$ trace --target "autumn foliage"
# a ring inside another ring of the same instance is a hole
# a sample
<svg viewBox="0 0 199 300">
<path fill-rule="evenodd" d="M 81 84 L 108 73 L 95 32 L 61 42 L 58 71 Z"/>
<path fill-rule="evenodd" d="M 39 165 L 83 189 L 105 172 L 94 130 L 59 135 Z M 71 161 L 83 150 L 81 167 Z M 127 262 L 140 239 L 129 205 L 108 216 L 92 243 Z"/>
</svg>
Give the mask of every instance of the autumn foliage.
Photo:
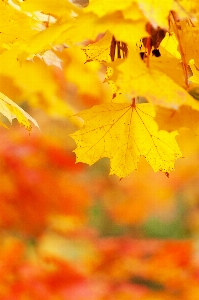
<svg viewBox="0 0 199 300">
<path fill-rule="evenodd" d="M 0 0 L 0 111 L 2 115 L 0 133 L 1 138 L 0 155 L 0 235 L 1 239 L 0 256 L 0 300 L 36 299 L 41 300 L 178 300 L 199 300 L 199 264 L 198 253 L 199 213 L 198 205 L 199 159 L 199 55 L 198 51 L 199 37 L 198 25 L 199 5 L 197 0 L 127 0 L 123 1 L 103 0 L 49 0 Z"/>
</svg>

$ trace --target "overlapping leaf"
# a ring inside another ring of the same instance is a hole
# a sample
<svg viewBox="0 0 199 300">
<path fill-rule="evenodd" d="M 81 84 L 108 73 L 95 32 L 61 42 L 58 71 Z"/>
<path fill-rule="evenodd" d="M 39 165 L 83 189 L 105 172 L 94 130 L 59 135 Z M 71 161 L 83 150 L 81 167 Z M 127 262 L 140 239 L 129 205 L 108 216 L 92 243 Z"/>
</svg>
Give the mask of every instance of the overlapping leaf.
<svg viewBox="0 0 199 300">
<path fill-rule="evenodd" d="M 110 51 L 111 43 L 113 35 L 111 33 L 107 32 L 106 33 L 99 41 L 89 45 L 81 49 L 86 53 L 87 62 L 96 60 L 100 62 L 111 62 Z"/>
<path fill-rule="evenodd" d="M 5 45 L 9 43 L 9 45 L 16 43 L 25 42 L 35 34 L 33 27 L 40 21 L 26 15 L 7 4 L 2 1 L 0 1 L 0 13 L 1 11 L 0 20 L 0 49 L 2 52 L 1 48 L 5 48 Z"/>
<path fill-rule="evenodd" d="M 130 48 L 128 58 L 114 70 L 113 75 L 111 75 L 109 79 L 112 79 L 112 76 L 114 76 L 114 81 L 117 87 L 119 87 L 119 91 L 127 93 L 134 97 L 139 96 L 145 97 L 147 100 L 153 104 L 175 109 L 182 105 L 188 105 L 197 110 L 199 110 L 199 105 L 190 95 L 186 90 L 177 84 L 168 76 L 156 69 L 147 68 L 147 67 L 141 59 L 136 51 Z"/>
</svg>

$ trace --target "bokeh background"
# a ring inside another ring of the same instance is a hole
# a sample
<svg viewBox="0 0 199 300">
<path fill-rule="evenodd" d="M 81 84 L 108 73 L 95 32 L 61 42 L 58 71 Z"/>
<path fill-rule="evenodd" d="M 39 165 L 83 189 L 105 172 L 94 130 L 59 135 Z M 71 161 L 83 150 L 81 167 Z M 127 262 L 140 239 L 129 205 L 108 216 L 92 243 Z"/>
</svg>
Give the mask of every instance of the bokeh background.
<svg viewBox="0 0 199 300">
<path fill-rule="evenodd" d="M 18 104 L 35 118 L 41 129 L 33 128 L 30 134 L 14 120 L 12 126 L 7 123 L 10 129 L 0 128 L 0 252 L 0 300 L 133 300 L 195 300 L 199 299 L 199 137 L 188 128 L 180 128 L 177 140 L 184 156 L 176 162 L 175 169 L 168 178 L 161 172 L 155 173 L 144 159 L 140 159 L 138 170 L 121 180 L 114 176 L 109 176 L 109 160 L 104 158 L 91 167 L 81 163 L 75 164 L 75 144 L 70 135 L 82 126 L 82 120 L 74 116 L 79 111 L 111 100 L 112 94 L 109 85 L 103 82 L 105 70 L 98 62 L 85 63 L 85 53 L 78 46 L 70 49 L 55 49 L 50 66 L 38 57 L 19 64 L 14 51 L 3 51 L 0 56 L 0 91 Z"/>
</svg>

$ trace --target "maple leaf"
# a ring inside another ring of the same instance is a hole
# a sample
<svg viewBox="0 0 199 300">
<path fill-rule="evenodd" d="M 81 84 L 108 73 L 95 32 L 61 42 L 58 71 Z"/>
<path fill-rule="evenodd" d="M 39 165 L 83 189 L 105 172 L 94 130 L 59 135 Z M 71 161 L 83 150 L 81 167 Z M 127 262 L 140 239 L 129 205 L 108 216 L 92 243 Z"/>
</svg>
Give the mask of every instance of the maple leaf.
<svg viewBox="0 0 199 300">
<path fill-rule="evenodd" d="M 113 70 L 110 76 L 107 76 L 108 80 L 114 81 L 114 82 L 117 87 L 119 92 L 121 92 L 129 94 L 133 97 L 141 96 L 146 98 L 150 102 L 155 105 L 160 105 L 169 108 L 176 109 L 182 105 L 189 105 L 194 109 L 199 110 L 198 102 L 193 99 L 187 91 L 177 84 L 168 76 L 162 72 L 158 70 L 159 67 L 152 69 L 147 67 L 141 59 L 138 54 L 133 48 L 129 47 L 129 50 L 127 59 L 117 66 L 112 65 Z"/>
<path fill-rule="evenodd" d="M 15 103 L 3 94 L 0 91 L 0 111 L 11 123 L 14 118 L 17 118 L 18 122 L 22 125 L 29 131 L 30 131 L 32 127 L 29 121 L 30 120 L 35 126 L 39 128 L 39 127 L 35 119 L 34 119 L 26 112 Z M 1 126 L 8 127 L 1 123 L 0 123 Z"/>
<path fill-rule="evenodd" d="M 181 156 L 180 150 L 175 140 L 177 134 L 177 130 L 170 133 L 163 131 L 158 131 L 157 123 L 154 121 L 155 111 L 152 105 L 147 103 L 140 104 L 114 103 L 109 103 L 93 107 L 93 108 L 81 112 L 77 115 L 85 120 L 85 124 L 81 129 L 71 135 L 78 147 L 73 151 L 76 152 L 77 162 L 83 162 L 91 165 L 100 159 L 104 157 L 110 158 L 110 175 L 114 174 L 122 178 L 129 175 L 133 170 L 137 169 L 140 156 L 144 156 L 155 172 L 159 170 L 167 174 L 174 169 L 174 161 Z"/>
<path fill-rule="evenodd" d="M 74 26 L 69 29 L 67 29 L 65 37 L 73 42 L 73 43 L 80 42 L 85 39 L 95 40 L 99 34 L 108 31 L 112 33 L 118 41 L 122 41 L 129 44 L 133 45 L 144 36 L 148 36 L 145 27 L 147 21 L 144 15 L 137 5 L 134 2 L 134 6 L 131 9 L 127 15 L 126 10 L 123 11 L 115 9 L 111 12 L 99 17 L 92 12 L 87 12 L 90 6 L 87 7 L 75 20 Z M 99 6 L 101 1 L 98 1 Z"/>
</svg>

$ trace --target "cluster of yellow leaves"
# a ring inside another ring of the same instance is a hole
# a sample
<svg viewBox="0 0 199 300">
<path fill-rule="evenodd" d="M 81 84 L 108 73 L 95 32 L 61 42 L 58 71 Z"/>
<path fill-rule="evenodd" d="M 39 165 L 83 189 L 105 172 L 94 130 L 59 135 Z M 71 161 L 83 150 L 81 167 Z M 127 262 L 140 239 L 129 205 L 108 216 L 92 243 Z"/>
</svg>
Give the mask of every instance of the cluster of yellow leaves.
<svg viewBox="0 0 199 300">
<path fill-rule="evenodd" d="M 198 55 L 197 50 L 198 26 L 196 21 L 198 4 L 194 3 L 189 7 L 185 0 L 183 4 L 176 1 L 164 1 L 164 7 L 157 1 L 143 0 L 145 1 L 127 1 L 123 4 L 108 5 L 103 1 L 92 1 L 86 10 L 95 14 L 100 18 L 107 16 L 116 23 L 114 27 L 108 26 L 106 34 L 98 41 L 85 47 L 84 51 L 88 62 L 96 60 L 107 66 L 106 82 L 110 84 L 113 90 L 114 97 L 122 93 L 129 99 L 137 99 L 137 104 L 124 104 L 124 109 L 119 109 L 120 115 L 118 116 L 118 104 L 113 102 L 110 106 L 102 105 L 79 114 L 85 121 L 84 127 L 72 136 L 77 144 L 76 154 L 77 160 L 91 164 L 103 157 L 109 157 L 111 162 L 111 169 L 110 174 L 115 174 L 123 178 L 136 169 L 140 156 L 144 156 L 155 171 L 163 171 L 167 175 L 174 167 L 175 160 L 182 155 L 175 140 L 176 131 L 171 131 L 183 127 L 190 127 L 188 122 L 193 116 L 198 114 L 199 106 L 197 100 L 198 71 L 197 66 Z M 162 56 L 158 57 L 150 55 L 150 50 L 139 43 L 144 37 L 150 37 L 149 31 L 145 31 L 149 22 L 157 30 L 161 28 L 168 32 L 159 49 Z M 118 45 L 113 50 L 111 44 L 113 34 L 117 42 L 121 41 L 128 45 L 128 57 L 123 60 L 117 59 L 118 51 L 122 52 Z M 173 127 L 169 125 L 169 133 L 164 130 L 158 131 L 158 125 L 155 121 L 164 119 L 158 123 L 164 128 L 161 123 L 172 123 Z M 198 118 L 193 119 L 191 129 L 197 128 Z M 113 13 L 122 15 L 123 20 L 119 21 L 113 17 Z M 141 59 L 139 51 L 145 51 L 147 58 Z M 134 20 L 131 29 L 126 26 L 126 18 L 130 23 Z M 140 100 L 150 102 L 150 104 L 139 104 Z M 159 113 L 154 121 L 155 110 Z M 117 30 L 117 24 L 121 26 L 118 34 Z M 171 115 L 171 111 L 177 112 L 175 116 Z M 169 114 L 172 120 L 164 117 Z M 111 51 L 115 52 L 113 61 Z M 195 83 L 194 89 L 191 83 Z M 163 109 L 158 109 L 159 105 Z M 180 111 L 184 112 L 180 116 Z M 156 129 L 154 134 L 154 125 Z"/>
<path fill-rule="evenodd" d="M 161 170 L 167 175 L 173 170 L 176 159 L 183 156 L 175 140 L 177 133 L 176 129 L 180 128 L 183 122 L 179 122 L 168 130 L 159 130 L 160 121 L 168 112 L 173 111 L 180 115 L 181 109 L 186 120 L 190 119 L 190 111 L 197 115 L 199 109 L 197 89 L 199 84 L 198 65 L 199 56 L 197 46 L 199 37 L 198 32 L 198 17 L 199 5 L 197 1 L 184 1 L 166 0 L 163 4 L 156 0 L 131 0 L 121 1 L 107 0 L 73 1 L 63 0 L 55 1 L 37 0 L 15 1 L 0 1 L 1 20 L 0 25 L 0 61 L 1 75 L 11 77 L 14 83 L 23 90 L 23 96 L 28 98 L 35 97 L 35 93 L 42 95 L 46 102 L 51 104 L 51 109 L 58 107 L 58 114 L 68 116 L 73 109 L 70 104 L 63 103 L 51 76 L 46 77 L 48 70 L 44 65 L 57 67 L 63 69 L 64 76 L 75 84 L 84 95 L 91 94 L 95 97 L 94 89 L 98 89 L 94 76 L 88 76 L 88 72 L 99 73 L 99 62 L 107 66 L 107 72 L 105 80 L 113 89 L 113 93 L 116 98 L 113 102 L 96 106 L 77 115 L 84 119 L 85 123 L 81 129 L 72 135 L 77 144 L 77 161 L 85 162 L 91 165 L 101 158 L 106 157 L 110 158 L 111 164 L 110 174 L 116 174 L 121 178 L 126 176 L 136 169 L 140 156 L 144 156 L 155 171 Z M 87 69 L 81 69 L 82 58 L 76 47 L 82 48 L 86 55 L 87 62 L 92 62 Z M 165 31 L 165 38 L 158 41 L 158 34 L 154 39 L 149 28 L 156 32 L 160 29 Z M 159 49 L 161 55 L 157 57 L 151 55 L 152 48 Z M 68 52 L 70 58 L 67 62 L 64 54 Z M 91 41 L 89 45 L 85 46 L 85 40 Z M 43 74 L 40 79 L 35 79 L 39 74 Z M 32 80 L 27 80 L 30 73 Z M 142 44 L 143 38 L 148 42 Z M 140 50 L 144 56 L 141 60 Z M 106 98 L 101 102 L 109 102 Z M 13 115 L 13 108 L 9 114 Z M 155 119 L 156 111 L 159 115 Z M 148 47 L 152 40 L 152 46 Z M 73 55 L 72 65 L 70 61 Z M 76 75 L 79 69 L 81 73 Z"/>
</svg>

